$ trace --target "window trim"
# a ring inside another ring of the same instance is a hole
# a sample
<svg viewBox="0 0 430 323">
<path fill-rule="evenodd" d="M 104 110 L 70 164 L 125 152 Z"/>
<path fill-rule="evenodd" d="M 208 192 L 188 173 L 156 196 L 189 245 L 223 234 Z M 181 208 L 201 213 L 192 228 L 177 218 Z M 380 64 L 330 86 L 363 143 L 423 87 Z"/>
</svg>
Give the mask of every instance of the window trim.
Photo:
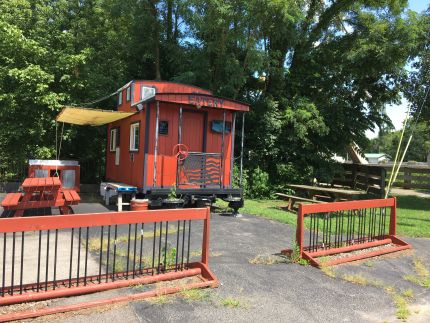
<svg viewBox="0 0 430 323">
<path fill-rule="evenodd" d="M 127 87 L 126 92 L 126 102 L 129 102 L 131 99 L 131 87 L 129 87 L 131 86 Z"/>
<path fill-rule="evenodd" d="M 123 101 L 123 91 L 120 91 L 118 95 L 118 104 L 119 106 L 122 105 Z"/>
<path fill-rule="evenodd" d="M 220 131 L 220 132 L 213 130 L 213 124 L 214 122 L 218 122 L 223 123 L 223 120 L 214 119 L 210 121 L 210 131 L 215 134 L 221 134 L 224 132 Z M 232 131 L 232 123 L 233 122 L 225 120 L 225 134 L 230 134 Z"/>
<path fill-rule="evenodd" d="M 130 124 L 130 128 L 129 143 L 129 151 L 132 152 L 138 152 L 140 147 L 141 142 L 140 137 L 140 121 L 138 121 Z M 132 142 L 134 145 L 136 144 L 134 135 L 134 131 L 131 131 L 137 126 L 139 130 L 138 137 L 138 143 L 137 148 L 135 147 L 132 147 Z"/>
<path fill-rule="evenodd" d="M 115 152 L 117 147 L 119 146 L 118 137 L 119 127 L 112 127 L 110 130 L 109 148 L 110 153 L 111 152 Z M 114 141 L 115 144 L 112 150 L 112 138 L 115 138 Z M 115 136 L 112 136 L 112 132 L 114 131 L 115 132 Z"/>
</svg>

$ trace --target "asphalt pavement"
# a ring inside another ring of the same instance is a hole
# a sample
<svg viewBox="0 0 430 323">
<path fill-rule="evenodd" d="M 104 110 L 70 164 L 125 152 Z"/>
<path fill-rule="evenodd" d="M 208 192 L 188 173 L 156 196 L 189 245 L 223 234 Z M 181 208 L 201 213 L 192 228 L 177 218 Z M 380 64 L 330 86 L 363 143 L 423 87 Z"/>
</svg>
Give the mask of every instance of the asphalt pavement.
<svg viewBox="0 0 430 323">
<path fill-rule="evenodd" d="M 359 285 L 346 281 L 343 277 L 347 275 L 363 276 L 371 280 L 378 280 L 386 286 L 394 286 L 395 292 L 399 294 L 408 289 L 412 290 L 414 295 L 410 302 L 411 315 L 407 322 L 430 322 L 430 290 L 416 285 L 403 279 L 405 275 L 414 274 L 413 260 L 419 256 L 427 267 L 430 262 L 430 239 L 407 239 L 414 247 L 413 251 L 402 252 L 369 260 L 333 267 L 336 277 L 332 278 L 318 268 L 290 263 L 277 255 L 280 250 L 291 247 L 295 229 L 291 226 L 259 217 L 248 215 L 238 218 L 213 214 L 211 220 L 210 267 L 222 284 L 217 288 L 208 290 L 202 300 L 191 300 L 180 295 L 166 297 L 153 301 L 136 301 L 125 304 L 49 317 L 49 319 L 64 322 L 185 322 L 192 321 L 207 322 L 398 322 L 393 296 L 382 287 Z M 83 203 L 75 207 L 75 212 L 100 212 L 108 210 L 100 203 Z M 257 256 L 274 259 L 280 262 L 273 264 L 252 264 Z M 111 296 L 135 291 L 131 289 L 123 289 L 110 292 Z M 66 299 L 55 302 L 56 305 L 67 304 L 72 300 Z M 85 295 L 77 300 L 93 299 L 96 295 Z M 48 318 L 39 318 L 44 321 Z"/>
</svg>

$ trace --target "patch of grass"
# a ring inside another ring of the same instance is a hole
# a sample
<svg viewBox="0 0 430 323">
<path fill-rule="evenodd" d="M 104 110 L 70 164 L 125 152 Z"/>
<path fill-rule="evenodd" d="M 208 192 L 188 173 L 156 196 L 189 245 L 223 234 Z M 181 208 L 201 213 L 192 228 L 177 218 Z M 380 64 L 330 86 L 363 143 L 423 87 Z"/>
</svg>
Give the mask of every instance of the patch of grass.
<svg viewBox="0 0 430 323">
<path fill-rule="evenodd" d="M 413 262 L 414 268 L 416 274 L 405 275 L 403 278 L 408 281 L 419 286 L 426 288 L 430 288 L 430 275 L 429 271 L 421 258 L 414 258 Z"/>
<path fill-rule="evenodd" d="M 241 210 L 242 213 L 256 215 L 284 223 L 294 225 L 295 227 L 297 218 L 294 213 L 285 211 L 281 208 L 287 206 L 287 202 L 280 200 L 260 200 L 246 199 L 245 206 Z"/>
<path fill-rule="evenodd" d="M 105 234 L 102 245 L 101 242 L 100 236 L 94 237 L 88 239 L 88 250 L 91 252 L 97 252 L 101 250 L 106 251 L 108 247 L 108 240 Z M 122 236 L 117 236 L 116 243 L 117 246 L 122 243 L 128 242 L 128 235 L 120 235 Z M 142 237 L 146 239 L 154 237 L 154 231 L 144 231 Z M 168 235 L 175 234 L 178 232 L 177 228 L 173 227 L 168 229 L 167 233 Z M 113 236 L 111 234 L 110 245 L 110 249 L 112 250 L 115 243 Z M 133 233 L 130 237 L 130 242 L 134 242 L 135 238 Z M 156 230 L 155 237 L 160 237 L 160 230 Z M 140 232 L 137 236 L 137 240 L 141 239 L 142 234 Z M 82 239 L 82 244 L 85 248 L 86 241 Z M 166 231 L 163 228 L 162 233 L 163 237 Z M 179 231 L 183 229 L 181 227 Z"/>
<path fill-rule="evenodd" d="M 394 294 L 393 296 L 392 294 L 393 301 L 395 305 L 396 309 L 396 316 L 398 319 L 405 320 L 411 315 L 411 313 L 408 307 L 409 303 L 409 298 L 404 296 L 401 294 Z"/>
<path fill-rule="evenodd" d="M 188 302 L 196 301 L 200 301 L 200 302 L 209 300 L 210 296 L 209 290 L 207 289 L 199 289 L 195 288 L 197 289 L 187 289 L 182 291 L 180 295 Z"/>
<path fill-rule="evenodd" d="M 190 252 L 190 257 L 200 257 L 202 255 L 202 251 L 200 250 L 194 250 Z"/>
<path fill-rule="evenodd" d="M 430 237 L 430 221 L 427 220 L 430 218 L 430 199 L 413 196 L 397 196 L 397 233 L 400 235 L 414 237 Z"/>
<path fill-rule="evenodd" d="M 361 274 L 344 274 L 342 278 L 347 281 L 354 284 L 361 285 L 369 285 L 369 280 Z"/>
<path fill-rule="evenodd" d="M 153 297 L 146 299 L 146 301 L 152 304 L 157 305 L 163 305 L 171 302 L 172 301 L 172 297 L 170 297 L 167 295 L 158 295 L 160 296 Z"/>
<path fill-rule="evenodd" d="M 410 282 L 416 285 L 426 288 L 430 288 L 430 278 L 424 279 L 415 275 L 405 275 L 404 278 L 405 280 Z"/>
<path fill-rule="evenodd" d="M 414 296 L 413 291 L 412 289 L 408 289 L 408 290 L 403 291 L 401 295 L 404 297 L 408 298 L 412 298 Z"/>
<path fill-rule="evenodd" d="M 200 250 L 194 250 L 190 252 L 190 257 L 200 257 L 202 255 L 202 251 Z M 222 253 L 220 252 L 210 252 L 210 257 L 218 257 L 222 255 Z"/>
<path fill-rule="evenodd" d="M 321 266 L 321 271 L 326 275 L 329 277 L 334 278 L 338 277 L 336 272 L 333 268 L 332 266 L 323 266 L 322 268 Z"/>
<path fill-rule="evenodd" d="M 220 304 L 223 306 L 231 308 L 237 308 L 241 306 L 241 302 L 237 299 L 231 297 L 227 297 L 225 298 L 220 300 Z"/>
<path fill-rule="evenodd" d="M 318 261 L 322 264 L 326 263 L 329 259 L 329 257 L 327 256 L 320 256 L 322 257 L 318 257 Z"/>
<path fill-rule="evenodd" d="M 126 270 L 126 266 L 125 262 L 120 259 L 115 259 L 115 270 L 116 274 L 118 272 L 122 272 Z"/>
<path fill-rule="evenodd" d="M 309 261 L 305 259 L 301 258 L 300 252 L 300 248 L 294 239 L 292 242 L 292 251 L 289 256 L 290 259 L 292 263 L 294 263 L 305 266 L 309 265 Z"/>
<path fill-rule="evenodd" d="M 393 302 L 396 309 L 396 316 L 398 319 L 405 320 L 411 315 L 409 308 L 410 301 L 413 297 L 413 291 L 410 289 L 404 291 L 400 293 L 396 292 L 395 286 L 386 285 L 382 282 L 377 280 L 365 277 L 360 273 L 356 274 L 346 274 L 342 276 L 343 280 L 359 285 L 371 286 L 379 288 L 383 288 L 386 293 L 391 296 Z"/>
<path fill-rule="evenodd" d="M 392 294 L 396 292 L 395 287 L 391 285 L 387 285 L 383 286 L 385 292 L 389 294 Z"/>
<path fill-rule="evenodd" d="M 363 276 L 363 274 L 359 273 L 357 274 L 346 274 L 342 276 L 342 279 L 351 283 L 359 285 L 368 286 L 372 286 L 378 288 L 382 288 L 387 294 L 391 296 L 393 302 L 396 309 L 396 317 L 402 320 L 406 320 L 411 314 L 409 307 L 409 304 L 414 295 L 411 289 L 406 290 L 400 293 L 396 291 L 395 287 L 390 285 L 386 285 L 381 281 Z"/>
<path fill-rule="evenodd" d="M 364 265 L 368 267 L 374 267 L 374 262 L 370 261 L 366 261 L 365 263 L 364 261 Z"/>
<path fill-rule="evenodd" d="M 430 221 L 427 220 L 430 218 L 430 199 L 411 196 L 397 196 L 397 231 L 399 235 L 414 237 L 430 237 Z M 288 202 L 281 200 L 264 200 L 246 199 L 245 206 L 241 210 L 242 213 L 256 215 L 283 223 L 290 224 L 296 227 L 296 220 L 297 218 L 295 213 L 286 211 L 281 208 L 286 206 Z M 308 225 L 308 221 L 305 220 L 305 225 Z"/>
<path fill-rule="evenodd" d="M 384 284 L 380 281 L 373 279 L 368 278 L 364 276 L 360 273 L 356 274 L 346 274 L 342 276 L 342 279 L 349 282 L 354 284 L 361 285 L 377 287 L 384 287 Z"/>
<path fill-rule="evenodd" d="M 271 265 L 277 264 L 285 262 L 285 261 L 286 260 L 281 257 L 273 255 L 258 255 L 248 261 L 250 264 L 254 264 Z"/>
<path fill-rule="evenodd" d="M 430 277 L 430 275 L 429 271 L 421 258 L 414 258 L 413 262 L 416 273 L 421 277 Z"/>
</svg>

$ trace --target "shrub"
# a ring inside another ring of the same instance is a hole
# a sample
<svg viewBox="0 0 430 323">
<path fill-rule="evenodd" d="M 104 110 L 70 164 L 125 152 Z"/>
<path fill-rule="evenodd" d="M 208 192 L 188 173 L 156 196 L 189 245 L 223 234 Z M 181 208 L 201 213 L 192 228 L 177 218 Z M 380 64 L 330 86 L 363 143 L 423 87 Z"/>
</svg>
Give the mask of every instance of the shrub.
<svg viewBox="0 0 430 323">
<path fill-rule="evenodd" d="M 260 198 L 267 197 L 270 195 L 271 187 L 269 183 L 269 174 L 258 167 L 256 168 L 255 168 L 251 175 L 251 187 L 249 192 L 249 196 L 253 198 Z"/>
</svg>

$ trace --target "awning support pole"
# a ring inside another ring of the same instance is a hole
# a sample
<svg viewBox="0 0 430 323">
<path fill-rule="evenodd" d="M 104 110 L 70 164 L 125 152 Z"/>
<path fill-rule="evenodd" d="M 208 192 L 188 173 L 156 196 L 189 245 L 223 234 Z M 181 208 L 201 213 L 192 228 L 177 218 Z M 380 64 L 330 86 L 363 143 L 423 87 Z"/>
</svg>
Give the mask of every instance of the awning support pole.
<svg viewBox="0 0 430 323">
<path fill-rule="evenodd" d="M 181 144 L 182 142 L 182 132 L 183 114 L 183 110 L 182 106 L 180 106 L 179 113 L 179 118 L 178 137 L 178 144 Z M 180 178 L 180 174 L 179 159 L 177 159 L 177 164 L 176 177 L 176 181 L 175 186 L 178 187 L 179 185 Z"/>
<path fill-rule="evenodd" d="M 236 118 L 236 112 L 233 113 L 233 118 L 231 134 L 231 140 L 232 144 L 231 153 L 231 162 L 229 175 L 230 177 L 230 188 L 234 187 L 233 186 L 234 168 L 234 154 L 235 140 L 235 136 Z"/>
<path fill-rule="evenodd" d="M 155 139 L 154 156 L 153 175 L 153 187 L 156 187 L 156 174 L 157 160 L 158 148 L 158 144 L 159 124 L 159 101 L 157 101 L 156 104 L 156 115 L 155 134 Z"/>
<path fill-rule="evenodd" d="M 226 114 L 226 110 L 223 110 L 223 130 L 222 134 L 221 151 L 220 178 L 220 187 L 224 188 L 224 182 L 223 184 L 224 176 L 224 148 L 225 138 Z"/>
<path fill-rule="evenodd" d="M 244 135 L 245 127 L 244 129 L 245 123 L 245 113 L 242 113 L 242 121 L 241 140 L 241 144 L 240 163 L 240 177 L 239 184 L 242 189 L 243 173 L 243 164 L 244 146 Z"/>
</svg>

